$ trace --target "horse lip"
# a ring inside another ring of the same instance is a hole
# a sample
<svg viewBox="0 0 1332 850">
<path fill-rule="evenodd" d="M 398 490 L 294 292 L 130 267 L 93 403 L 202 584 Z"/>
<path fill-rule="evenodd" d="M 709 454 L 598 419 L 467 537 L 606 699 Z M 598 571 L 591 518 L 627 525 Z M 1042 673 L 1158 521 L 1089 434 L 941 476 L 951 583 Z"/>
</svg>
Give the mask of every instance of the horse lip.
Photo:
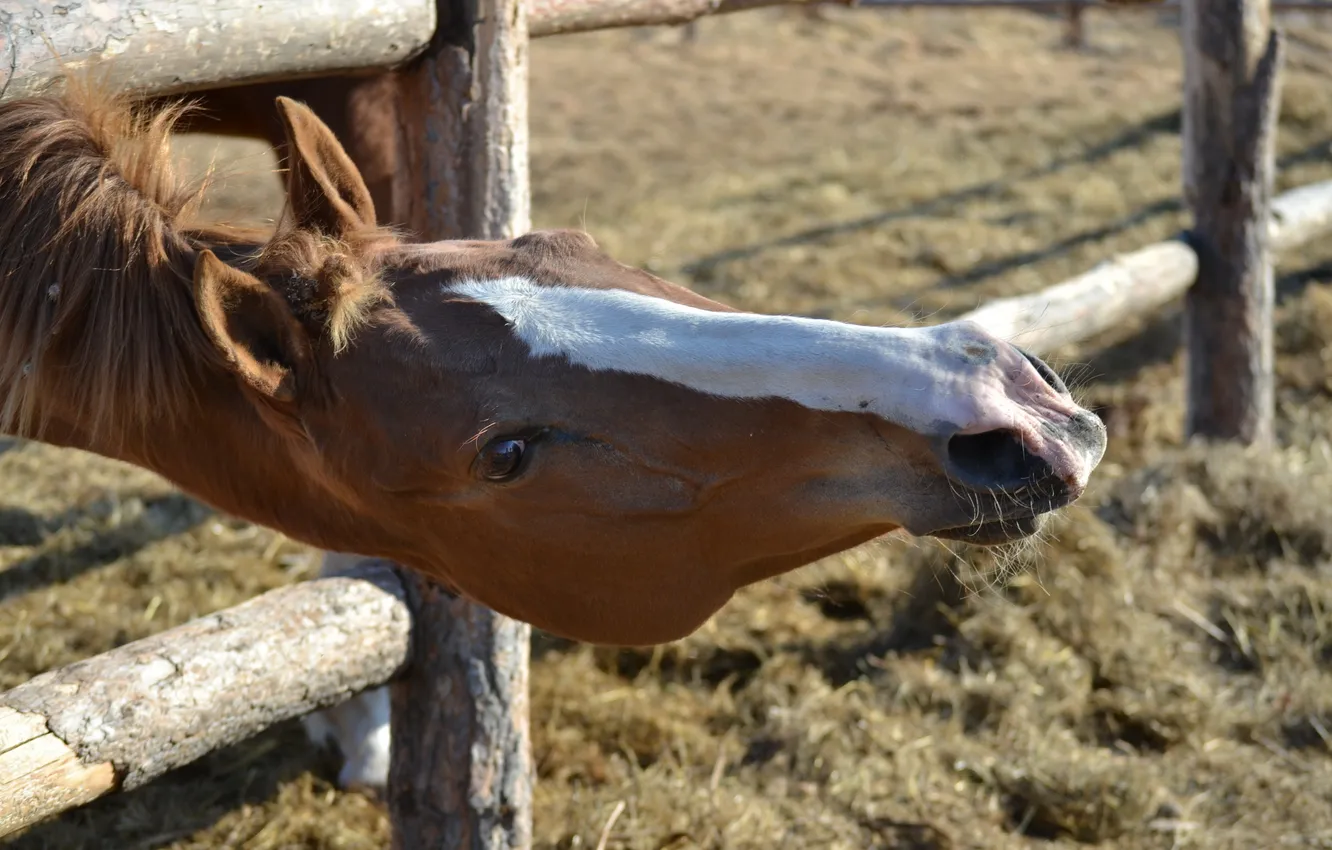
<svg viewBox="0 0 1332 850">
<path fill-rule="evenodd" d="M 1004 544 L 1031 536 L 1039 530 L 1040 522 L 1049 513 L 1034 513 L 1025 516 L 990 520 L 976 524 L 946 528 L 930 532 L 929 536 L 984 546 Z"/>
<path fill-rule="evenodd" d="M 1056 493 L 1040 493 L 1022 508 L 1011 513 L 1002 511 L 996 516 L 981 517 L 979 521 L 922 529 L 904 526 L 907 532 L 918 537 L 933 537 L 975 543 L 981 545 L 993 545 L 1020 539 L 1035 533 L 1041 520 L 1048 515 L 1073 503 L 1079 494 L 1064 486 Z M 968 489 L 967 494 L 974 500 L 978 498 L 993 498 L 994 494 Z"/>
</svg>

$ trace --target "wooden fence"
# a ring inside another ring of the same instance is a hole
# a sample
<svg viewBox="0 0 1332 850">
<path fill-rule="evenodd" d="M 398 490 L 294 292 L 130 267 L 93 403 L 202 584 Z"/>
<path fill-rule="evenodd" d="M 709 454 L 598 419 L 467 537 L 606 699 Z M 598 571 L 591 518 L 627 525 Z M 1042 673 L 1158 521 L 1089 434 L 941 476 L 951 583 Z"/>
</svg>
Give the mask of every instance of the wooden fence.
<svg viewBox="0 0 1332 850">
<path fill-rule="evenodd" d="M 369 688 L 391 685 L 393 742 L 389 803 L 398 847 L 512 850 L 531 847 L 531 760 L 527 726 L 528 627 L 459 600 L 388 563 L 362 563 L 345 572 L 270 592 L 241 605 L 38 677 L 0 696 L 0 836 L 118 790 L 127 790 L 280 721 L 333 705 Z M 41 0 L 0 0 L 0 101 L 36 91 L 57 77 L 60 64 L 98 66 L 110 80 L 150 94 L 388 67 L 402 67 L 419 99 L 413 113 L 425 238 L 508 238 L 528 229 L 526 42 L 531 37 L 623 26 L 685 23 L 701 16 L 807 0 L 437 0 L 270 0 L 264 3 L 119 0 L 57 6 Z M 1087 273 L 1036 294 L 995 301 L 965 316 L 1039 354 L 1091 337 L 1184 297 L 1188 352 L 1188 433 L 1257 443 L 1272 438 L 1272 253 L 1302 245 L 1332 230 L 1332 181 L 1306 186 L 1272 199 L 1273 145 L 1282 43 L 1271 27 L 1269 0 L 1183 0 L 1180 8 L 1185 56 L 1184 193 L 1195 222 L 1187 235 L 1108 260 Z M 862 0 L 867 5 L 1000 5 L 992 0 Z M 335 668 L 316 662 L 331 655 L 342 659 Z M 436 32 L 445 19 L 455 41 Z"/>
</svg>

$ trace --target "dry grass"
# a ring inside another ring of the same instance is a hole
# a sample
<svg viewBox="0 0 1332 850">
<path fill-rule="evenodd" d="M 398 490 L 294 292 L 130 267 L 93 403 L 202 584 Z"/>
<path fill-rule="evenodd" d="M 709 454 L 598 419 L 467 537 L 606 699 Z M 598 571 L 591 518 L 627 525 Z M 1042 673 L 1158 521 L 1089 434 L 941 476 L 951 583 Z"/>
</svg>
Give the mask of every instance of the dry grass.
<svg viewBox="0 0 1332 850">
<path fill-rule="evenodd" d="M 1332 443 L 1332 250 L 1312 248 L 1282 261 L 1280 451 L 1261 454 L 1182 445 L 1177 319 L 1156 319 L 1058 357 L 1110 424 L 1114 442 L 1092 494 L 1059 519 L 1053 539 L 1003 588 L 992 588 L 995 553 L 887 540 L 746 591 L 694 637 L 654 652 L 596 650 L 542 639 L 533 650 L 533 728 L 539 772 L 536 815 L 539 848 L 627 850 L 1118 846 L 1122 848 L 1332 846 Z M 871 322 L 916 321 L 964 311 L 987 297 L 1045 286 L 1116 252 L 1171 234 L 1185 223 L 1177 204 L 1179 64 L 1172 33 L 1147 16 L 1091 16 L 1093 51 L 1062 51 L 1058 22 L 1016 13 L 837 13 L 825 24 L 765 12 L 704 23 L 698 44 L 681 44 L 675 34 L 610 33 L 544 41 L 534 47 L 533 164 L 539 225 L 586 225 L 612 252 L 742 306 Z M 0 456 L 0 687 L 312 574 L 310 552 L 185 501 L 153 477 L 88 457 L 27 444 Z M 388 826 L 377 803 L 330 788 L 336 765 L 287 725 L 128 794 L 87 807 L 18 837 L 13 848 L 354 848 L 383 846 Z M 1282 187 L 1331 177 L 1332 88 L 1310 27 L 1293 53 L 1281 125 Z M 267 158 L 246 156 L 233 170 L 250 172 L 215 209 L 269 215 L 276 196 Z"/>
</svg>

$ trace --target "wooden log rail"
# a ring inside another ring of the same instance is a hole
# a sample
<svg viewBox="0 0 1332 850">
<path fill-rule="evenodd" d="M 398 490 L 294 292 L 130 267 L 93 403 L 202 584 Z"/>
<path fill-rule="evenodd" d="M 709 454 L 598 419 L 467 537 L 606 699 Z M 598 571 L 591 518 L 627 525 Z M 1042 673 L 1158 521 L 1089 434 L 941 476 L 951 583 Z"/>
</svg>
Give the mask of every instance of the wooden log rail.
<svg viewBox="0 0 1332 850">
<path fill-rule="evenodd" d="M 114 86 L 131 86 L 146 94 L 167 94 L 253 83 L 398 67 L 423 54 L 437 27 L 436 0 L 322 0 L 318 4 L 297 0 L 211 0 L 202 3 L 171 0 L 107 0 L 58 4 L 45 0 L 0 0 L 0 101 L 33 94 L 59 77 L 62 61 L 70 67 L 99 66 Z M 1043 6 L 1128 8 L 1176 5 L 1178 0 L 526 0 L 530 38 L 622 27 L 684 24 L 706 16 L 774 6 L 815 4 L 886 7 L 930 6 L 1035 8 Z M 1332 0 L 1274 0 L 1273 9 L 1332 9 Z"/>
<path fill-rule="evenodd" d="M 958 318 L 975 320 L 995 334 L 1041 355 L 1059 348 L 1109 331 L 1136 317 L 1152 314 L 1186 293 L 1198 278 L 1199 256 L 1184 237 L 1152 245 L 1107 260 L 1082 275 L 1036 293 L 995 300 Z M 1298 187 L 1273 199 L 1268 227 L 1268 246 L 1274 254 L 1301 246 L 1332 230 L 1332 180 Z"/>
<path fill-rule="evenodd" d="M 262 81 L 325 75 L 357 69 L 401 64 L 420 53 L 429 43 L 437 24 L 435 0 L 322 0 L 316 3 L 305 0 L 208 0 L 202 3 L 179 0 L 101 0 L 97 2 L 54 3 L 49 0 L 0 0 L 0 101 L 34 94 L 60 75 L 62 61 L 72 67 L 95 65 L 115 89 L 132 86 L 147 93 L 167 93 Z"/>
<path fill-rule="evenodd" d="M 201 3 L 172 0 L 106 0 L 55 5 L 48 0 L 0 0 L 0 101 L 34 94 L 58 78 L 63 67 L 97 66 L 115 88 L 128 87 L 145 94 L 169 94 L 252 83 L 400 67 L 427 51 L 438 24 L 436 0 L 322 0 L 318 4 L 300 0 L 210 0 Z M 525 0 L 530 38 L 627 26 L 683 24 L 707 15 L 771 6 L 812 3 L 816 0 Z M 856 0 L 817 0 L 850 6 Z"/>
<path fill-rule="evenodd" d="M 114 791 L 132 789 L 222 747 L 241 741 L 279 722 L 339 703 L 362 690 L 387 683 L 407 664 L 411 642 L 411 619 L 404 589 L 393 568 L 367 563 L 349 575 L 318 579 L 271 591 L 247 602 L 40 676 L 0 695 L 0 838 L 61 811 L 83 805 Z"/>
</svg>

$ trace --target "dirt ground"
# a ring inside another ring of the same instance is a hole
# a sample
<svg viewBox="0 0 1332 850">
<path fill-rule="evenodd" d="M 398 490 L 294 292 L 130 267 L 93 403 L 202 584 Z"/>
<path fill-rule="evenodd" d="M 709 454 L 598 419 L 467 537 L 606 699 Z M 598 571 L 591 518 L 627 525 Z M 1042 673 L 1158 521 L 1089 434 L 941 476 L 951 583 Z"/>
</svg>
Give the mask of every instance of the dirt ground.
<svg viewBox="0 0 1332 850">
<path fill-rule="evenodd" d="M 603 846 L 617 850 L 832 848 L 843 850 L 1078 847 L 1179 848 L 1332 847 L 1332 244 L 1283 256 L 1280 272 L 1280 450 L 1258 453 L 1183 445 L 1178 316 L 1171 313 L 1054 357 L 1109 423 L 1113 441 L 1090 496 L 1059 518 L 1048 540 L 1019 558 L 1025 569 L 1000 584 L 995 553 L 890 538 L 746 591 L 694 636 L 655 653 L 601 650 L 538 639 L 531 674 L 538 848 L 597 848 L 612 810 L 624 805 Z M 823 22 L 768 11 L 703 22 L 693 43 L 673 31 L 605 33 L 541 41 L 533 46 L 532 167 L 538 225 L 587 227 L 613 254 L 742 307 L 875 323 L 937 321 L 997 295 L 1036 289 L 1178 230 L 1180 62 L 1173 25 L 1155 13 L 1089 14 L 1090 49 L 1063 49 L 1061 22 L 1027 13 L 832 11 Z M 310 550 L 196 505 L 150 475 L 76 453 L 12 444 L 0 460 L 0 688 L 315 573 Z M 373 848 L 387 840 L 385 812 L 373 799 L 332 788 L 337 764 L 290 723 L 131 792 L 31 829 L 6 845 L 15 848 Z M 1280 128 L 1281 189 L 1332 176 L 1332 32 L 1295 20 Z M 239 176 L 215 199 L 218 215 L 271 216 L 277 189 L 265 154 L 241 145 L 226 153 Z M 181 149 L 195 159 L 213 143 L 203 139 Z"/>
</svg>

